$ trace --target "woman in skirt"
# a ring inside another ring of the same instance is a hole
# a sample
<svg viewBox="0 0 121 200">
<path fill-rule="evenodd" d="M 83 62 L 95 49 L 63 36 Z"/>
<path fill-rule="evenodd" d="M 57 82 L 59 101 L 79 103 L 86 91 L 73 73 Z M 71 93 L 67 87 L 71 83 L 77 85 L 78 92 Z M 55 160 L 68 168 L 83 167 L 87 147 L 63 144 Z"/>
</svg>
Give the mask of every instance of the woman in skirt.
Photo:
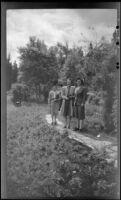
<svg viewBox="0 0 121 200">
<path fill-rule="evenodd" d="M 63 86 L 62 82 L 58 82 L 58 91 L 60 91 L 60 95 L 59 106 L 59 111 L 60 111 L 62 104 L 62 90 Z"/>
<path fill-rule="evenodd" d="M 70 128 L 71 119 L 73 115 L 73 111 L 74 93 L 75 87 L 73 86 L 71 86 L 71 80 L 69 77 L 67 80 L 67 86 L 64 86 L 62 89 L 62 94 L 61 92 L 62 98 L 62 105 L 60 110 L 60 114 L 65 118 L 65 123 L 64 128 Z"/>
<path fill-rule="evenodd" d="M 48 103 L 50 107 L 50 112 L 52 119 L 52 125 L 57 124 L 57 121 L 56 121 L 59 109 L 60 104 L 60 100 L 61 94 L 57 87 L 58 83 L 58 81 L 55 81 L 54 80 L 52 89 L 49 93 Z"/>
<path fill-rule="evenodd" d="M 87 90 L 85 86 L 84 85 L 84 80 L 80 78 L 78 78 L 77 81 L 77 86 L 75 90 L 75 94 L 74 109 L 74 118 L 75 116 L 77 123 L 77 127 L 73 130 L 78 130 L 82 131 L 83 129 L 84 122 L 85 116 L 85 105 Z"/>
</svg>

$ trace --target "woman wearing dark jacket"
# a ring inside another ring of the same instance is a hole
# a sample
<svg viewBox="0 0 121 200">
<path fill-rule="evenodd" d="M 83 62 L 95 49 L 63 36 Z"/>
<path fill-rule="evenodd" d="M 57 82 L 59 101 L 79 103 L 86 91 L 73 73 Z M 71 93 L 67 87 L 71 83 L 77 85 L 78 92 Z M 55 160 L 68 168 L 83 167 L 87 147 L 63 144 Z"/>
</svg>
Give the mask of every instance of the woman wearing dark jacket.
<svg viewBox="0 0 121 200">
<path fill-rule="evenodd" d="M 76 118 L 77 124 L 77 125 L 74 130 L 80 130 L 80 132 L 83 128 L 85 116 L 85 103 L 86 99 L 87 89 L 84 84 L 84 80 L 82 78 L 78 78 L 77 81 L 77 87 L 75 89 L 75 94 L 74 109 L 74 117 Z"/>
</svg>

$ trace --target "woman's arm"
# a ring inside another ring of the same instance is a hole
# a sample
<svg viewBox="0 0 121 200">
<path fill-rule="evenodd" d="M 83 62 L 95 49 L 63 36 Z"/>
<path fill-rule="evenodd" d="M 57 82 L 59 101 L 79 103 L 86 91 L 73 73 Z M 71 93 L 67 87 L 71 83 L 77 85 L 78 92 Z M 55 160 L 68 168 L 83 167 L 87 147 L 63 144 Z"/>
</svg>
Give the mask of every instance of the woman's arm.
<svg viewBox="0 0 121 200">
<path fill-rule="evenodd" d="M 65 94 L 65 88 L 62 88 L 62 90 L 61 95 L 62 99 L 68 99 L 66 95 Z"/>
<path fill-rule="evenodd" d="M 74 94 L 75 98 L 74 99 L 74 105 L 76 105 L 77 99 L 77 92 L 75 87 Z"/>
<path fill-rule="evenodd" d="M 86 96 L 87 90 L 85 87 L 83 90 L 83 94 L 82 105 L 84 105 L 86 100 Z"/>
</svg>

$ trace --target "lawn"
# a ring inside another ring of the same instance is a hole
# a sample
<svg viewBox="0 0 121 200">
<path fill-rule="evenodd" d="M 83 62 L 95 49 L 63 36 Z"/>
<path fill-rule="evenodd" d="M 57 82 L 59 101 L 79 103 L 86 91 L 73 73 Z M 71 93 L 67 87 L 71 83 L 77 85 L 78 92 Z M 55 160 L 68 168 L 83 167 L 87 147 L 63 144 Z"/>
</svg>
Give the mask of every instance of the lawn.
<svg viewBox="0 0 121 200">
<path fill-rule="evenodd" d="M 68 133 L 66 130 L 62 135 L 53 127 L 47 124 L 44 118 L 45 114 L 49 111 L 47 105 L 39 105 L 35 104 L 27 105 L 23 105 L 20 107 L 14 107 L 11 102 L 8 96 L 7 103 L 7 172 L 7 194 L 9 198 L 32 198 L 55 197 L 69 197 L 100 196 L 113 197 L 117 195 L 117 172 L 113 165 L 106 162 L 103 155 L 98 155 L 98 154 L 82 144 L 68 138 Z"/>
</svg>

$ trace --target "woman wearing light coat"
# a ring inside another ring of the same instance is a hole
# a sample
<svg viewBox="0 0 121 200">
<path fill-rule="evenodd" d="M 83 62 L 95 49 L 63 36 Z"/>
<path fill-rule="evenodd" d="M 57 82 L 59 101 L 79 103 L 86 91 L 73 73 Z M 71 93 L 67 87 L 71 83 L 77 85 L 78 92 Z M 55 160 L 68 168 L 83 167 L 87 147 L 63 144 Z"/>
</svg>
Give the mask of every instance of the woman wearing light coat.
<svg viewBox="0 0 121 200">
<path fill-rule="evenodd" d="M 65 123 L 64 128 L 70 128 L 71 119 L 73 115 L 74 98 L 74 96 L 75 86 L 71 86 L 71 80 L 69 77 L 67 80 L 67 86 L 62 87 L 62 91 L 61 95 L 62 99 L 62 105 L 60 110 L 60 114 L 65 118 Z"/>
</svg>

